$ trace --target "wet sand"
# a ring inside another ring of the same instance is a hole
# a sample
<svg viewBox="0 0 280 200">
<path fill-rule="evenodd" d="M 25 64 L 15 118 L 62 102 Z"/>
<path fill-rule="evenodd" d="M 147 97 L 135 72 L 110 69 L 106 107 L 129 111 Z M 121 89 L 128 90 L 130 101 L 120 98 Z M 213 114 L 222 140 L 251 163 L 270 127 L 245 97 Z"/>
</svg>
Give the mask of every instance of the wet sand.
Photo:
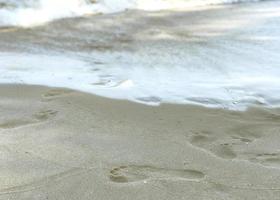
<svg viewBox="0 0 280 200">
<path fill-rule="evenodd" d="M 62 200 L 109 199 L 161 199 L 236 199 L 279 199 L 280 193 L 280 109 L 251 108 L 245 112 L 240 112 L 183 105 L 169 105 L 165 104 L 158 107 L 152 107 L 125 101 L 107 99 L 80 92 L 64 89 L 35 86 L 11 85 L 0 85 L 0 92 L 0 199 L 6 200 L 21 199 L 58 199 Z"/>
</svg>

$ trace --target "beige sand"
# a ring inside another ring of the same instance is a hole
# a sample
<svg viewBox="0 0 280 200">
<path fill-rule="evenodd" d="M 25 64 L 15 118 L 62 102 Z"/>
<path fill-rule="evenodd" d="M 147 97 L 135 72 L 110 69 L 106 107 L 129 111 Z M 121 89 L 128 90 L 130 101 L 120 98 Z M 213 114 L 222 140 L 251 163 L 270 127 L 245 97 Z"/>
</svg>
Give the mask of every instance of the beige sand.
<svg viewBox="0 0 280 200">
<path fill-rule="evenodd" d="M 236 112 L 181 105 L 163 105 L 159 107 L 153 107 L 122 101 L 112 100 L 74 91 L 35 86 L 1 85 L 0 90 L 0 200 L 14 199 L 39 200 L 44 199 L 75 200 L 96 199 L 101 200 L 142 199 L 192 199 L 280 199 L 280 110 L 252 109 L 246 112 Z"/>
</svg>

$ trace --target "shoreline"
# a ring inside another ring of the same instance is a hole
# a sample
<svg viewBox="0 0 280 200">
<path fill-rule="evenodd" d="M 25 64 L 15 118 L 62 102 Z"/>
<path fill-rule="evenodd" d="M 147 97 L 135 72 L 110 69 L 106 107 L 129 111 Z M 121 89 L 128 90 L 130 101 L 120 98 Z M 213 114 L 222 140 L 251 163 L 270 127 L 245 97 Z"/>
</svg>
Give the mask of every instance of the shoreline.
<svg viewBox="0 0 280 200">
<path fill-rule="evenodd" d="M 280 92 L 280 84 L 278 80 L 280 75 L 278 54 L 279 30 L 275 25 L 279 22 L 277 10 L 280 6 L 279 2 L 265 2 L 253 4 L 224 6 L 194 11 L 171 11 L 147 12 L 134 10 L 110 15 L 89 16 L 82 18 L 61 19 L 42 26 L 8 32 L 0 32 L 0 83 L 22 83 L 66 87 L 117 99 L 128 99 L 136 102 L 156 104 L 164 102 L 203 104 L 210 107 L 225 107 L 231 109 L 241 110 L 252 104 L 259 104 L 274 107 L 279 106 Z"/>
<path fill-rule="evenodd" d="M 0 84 L 0 132 L 1 136 L 0 145 L 0 199 L 127 199 L 260 199 L 276 199 L 280 194 L 279 172 L 280 168 L 280 153 L 278 148 L 280 144 L 280 109 L 252 108 L 244 112 L 213 109 L 197 106 L 165 104 L 156 107 L 120 100 L 113 100 L 89 94 L 67 89 L 36 86 Z"/>
</svg>

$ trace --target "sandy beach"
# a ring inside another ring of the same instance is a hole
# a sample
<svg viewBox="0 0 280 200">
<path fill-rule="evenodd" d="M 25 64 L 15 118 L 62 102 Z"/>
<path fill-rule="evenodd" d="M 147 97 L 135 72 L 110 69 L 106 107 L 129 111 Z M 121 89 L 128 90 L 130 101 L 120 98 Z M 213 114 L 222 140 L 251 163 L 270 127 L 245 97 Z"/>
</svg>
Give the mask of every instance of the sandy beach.
<svg viewBox="0 0 280 200">
<path fill-rule="evenodd" d="M 231 111 L 184 105 L 170 105 L 164 104 L 158 107 L 153 107 L 120 100 L 112 100 L 66 89 L 35 86 L 11 85 L 0 85 L 0 132 L 1 136 L 0 151 L 0 199 L 6 200 L 21 199 L 31 200 L 52 199 L 66 200 L 91 199 L 120 199 L 171 199 L 175 200 L 180 199 L 243 199 L 279 199 L 280 193 L 280 134 L 280 109 L 251 108 L 244 112 Z"/>
<path fill-rule="evenodd" d="M 99 0 L 95 1 L 83 0 L 0 0 L 0 200 L 280 200 L 280 53 L 280 1 L 192 0 Z M 193 6 L 199 2 L 202 6 Z"/>
</svg>

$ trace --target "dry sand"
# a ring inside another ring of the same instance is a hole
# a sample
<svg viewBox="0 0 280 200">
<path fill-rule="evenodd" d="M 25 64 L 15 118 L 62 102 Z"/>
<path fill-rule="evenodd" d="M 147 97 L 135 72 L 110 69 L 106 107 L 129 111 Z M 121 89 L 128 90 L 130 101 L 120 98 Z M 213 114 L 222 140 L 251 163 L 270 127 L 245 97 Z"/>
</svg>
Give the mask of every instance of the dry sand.
<svg viewBox="0 0 280 200">
<path fill-rule="evenodd" d="M 70 90 L 35 86 L 1 85 L 0 90 L 0 200 L 14 199 L 39 200 L 44 199 L 75 200 L 96 199 L 100 200 L 145 199 L 175 199 L 216 199 L 280 199 L 280 111 L 275 109 L 264 109 L 252 108 L 245 112 L 237 112 L 182 105 L 163 105 L 159 107 L 151 107 L 126 101 L 112 100 Z"/>
</svg>

